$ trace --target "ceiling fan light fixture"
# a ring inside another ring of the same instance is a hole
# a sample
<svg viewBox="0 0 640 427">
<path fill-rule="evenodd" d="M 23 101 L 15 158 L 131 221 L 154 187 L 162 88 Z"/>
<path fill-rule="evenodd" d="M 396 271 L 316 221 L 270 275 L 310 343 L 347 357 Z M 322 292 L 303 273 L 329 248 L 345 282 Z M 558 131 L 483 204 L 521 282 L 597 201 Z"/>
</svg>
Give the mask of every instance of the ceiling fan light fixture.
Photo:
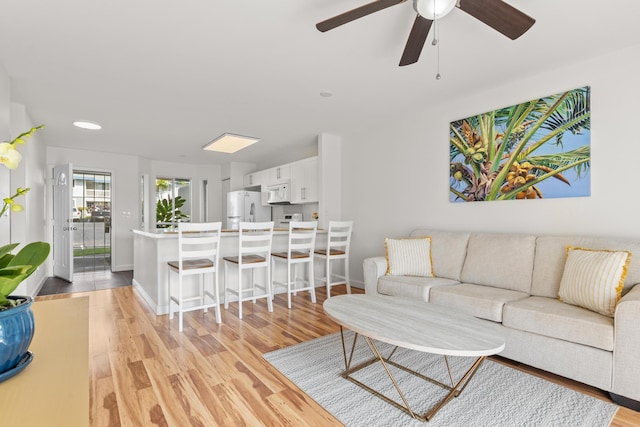
<svg viewBox="0 0 640 427">
<path fill-rule="evenodd" d="M 450 13 L 455 7 L 457 3 L 457 0 L 413 0 L 413 6 L 415 11 L 422 17 L 431 20 L 439 19 Z"/>
</svg>

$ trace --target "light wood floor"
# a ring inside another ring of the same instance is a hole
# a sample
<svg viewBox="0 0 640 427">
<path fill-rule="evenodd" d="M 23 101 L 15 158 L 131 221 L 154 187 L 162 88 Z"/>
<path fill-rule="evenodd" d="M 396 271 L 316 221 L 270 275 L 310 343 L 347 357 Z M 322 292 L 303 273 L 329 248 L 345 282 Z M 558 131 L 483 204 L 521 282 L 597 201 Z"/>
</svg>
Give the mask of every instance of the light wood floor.
<svg viewBox="0 0 640 427">
<path fill-rule="evenodd" d="M 90 296 L 89 350 L 90 362 L 90 426 L 340 426 L 339 422 L 282 376 L 261 357 L 263 353 L 338 331 L 339 327 L 325 316 L 322 309 L 325 293 L 318 287 L 318 304 L 311 304 L 307 292 L 295 295 L 292 310 L 286 309 L 286 296 L 276 295 L 273 313 L 268 313 L 264 298 L 256 304 L 244 302 L 243 321 L 237 318 L 237 303 L 230 304 L 229 310 L 222 309 L 222 325 L 215 324 L 214 313 L 190 312 L 185 315 L 184 333 L 177 332 L 177 316 L 170 325 L 168 316 L 155 316 L 130 286 L 87 293 L 46 296 L 36 298 L 42 300 Z M 601 391 L 524 366 L 498 359 L 515 367 L 605 400 L 608 396 Z M 611 426 L 640 426 L 640 413 L 621 407 Z M 336 287 L 331 293 L 344 293 L 344 288 Z"/>
</svg>

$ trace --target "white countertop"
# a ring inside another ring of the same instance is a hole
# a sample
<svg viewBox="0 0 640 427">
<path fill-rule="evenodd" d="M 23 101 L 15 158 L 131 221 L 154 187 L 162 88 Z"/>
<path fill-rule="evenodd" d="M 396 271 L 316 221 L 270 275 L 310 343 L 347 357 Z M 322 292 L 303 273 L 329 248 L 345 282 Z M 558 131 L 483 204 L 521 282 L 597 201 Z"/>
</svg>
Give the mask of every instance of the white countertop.
<svg viewBox="0 0 640 427">
<path fill-rule="evenodd" d="M 414 350 L 437 354 L 456 356 L 486 356 L 500 353 L 505 347 L 505 338 L 484 322 L 471 316 L 454 312 L 450 309 L 425 302 L 379 295 L 354 294 L 331 297 L 324 302 L 323 307 L 328 316 L 342 326 L 360 334 L 387 343 Z"/>
<path fill-rule="evenodd" d="M 137 229 L 130 230 L 135 234 L 136 234 L 155 239 L 170 239 L 177 238 L 177 231 L 173 230 L 165 230 L 145 231 Z M 235 230 L 223 229 L 222 232 L 222 237 L 228 236 L 229 237 L 237 237 L 239 233 Z M 287 228 L 274 228 L 274 235 L 288 235 L 289 229 Z M 318 229 L 317 232 L 319 234 L 326 234 L 328 230 L 322 229 Z"/>
</svg>

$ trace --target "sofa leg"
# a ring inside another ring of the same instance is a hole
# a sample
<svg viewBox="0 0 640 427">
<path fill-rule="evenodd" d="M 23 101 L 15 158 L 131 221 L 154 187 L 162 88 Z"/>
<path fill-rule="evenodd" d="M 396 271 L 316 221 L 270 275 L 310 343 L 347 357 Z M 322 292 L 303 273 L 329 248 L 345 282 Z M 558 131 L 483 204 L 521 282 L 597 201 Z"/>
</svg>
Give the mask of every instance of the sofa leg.
<svg viewBox="0 0 640 427">
<path fill-rule="evenodd" d="M 609 394 L 614 403 L 618 404 L 618 405 L 626 407 L 636 411 L 640 412 L 640 401 L 635 400 L 610 392 Z"/>
</svg>

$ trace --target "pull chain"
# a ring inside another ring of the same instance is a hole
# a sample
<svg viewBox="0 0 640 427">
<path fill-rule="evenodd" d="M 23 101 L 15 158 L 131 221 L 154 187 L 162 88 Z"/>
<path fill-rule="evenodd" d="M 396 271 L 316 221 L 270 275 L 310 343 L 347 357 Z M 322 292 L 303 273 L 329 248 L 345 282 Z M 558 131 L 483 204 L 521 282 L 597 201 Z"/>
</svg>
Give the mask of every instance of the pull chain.
<svg viewBox="0 0 640 427">
<path fill-rule="evenodd" d="M 436 47 L 437 49 L 437 73 L 435 77 L 437 81 L 441 79 L 440 70 L 440 44 L 438 43 Z"/>
<path fill-rule="evenodd" d="M 437 13 L 436 8 L 436 0 L 434 0 L 433 8 L 434 14 L 433 25 L 434 35 L 432 43 L 437 49 L 437 73 L 435 77 L 437 81 L 441 79 L 440 70 L 440 47 L 438 37 L 437 35 L 438 31 L 437 21 L 436 17 Z"/>
</svg>

